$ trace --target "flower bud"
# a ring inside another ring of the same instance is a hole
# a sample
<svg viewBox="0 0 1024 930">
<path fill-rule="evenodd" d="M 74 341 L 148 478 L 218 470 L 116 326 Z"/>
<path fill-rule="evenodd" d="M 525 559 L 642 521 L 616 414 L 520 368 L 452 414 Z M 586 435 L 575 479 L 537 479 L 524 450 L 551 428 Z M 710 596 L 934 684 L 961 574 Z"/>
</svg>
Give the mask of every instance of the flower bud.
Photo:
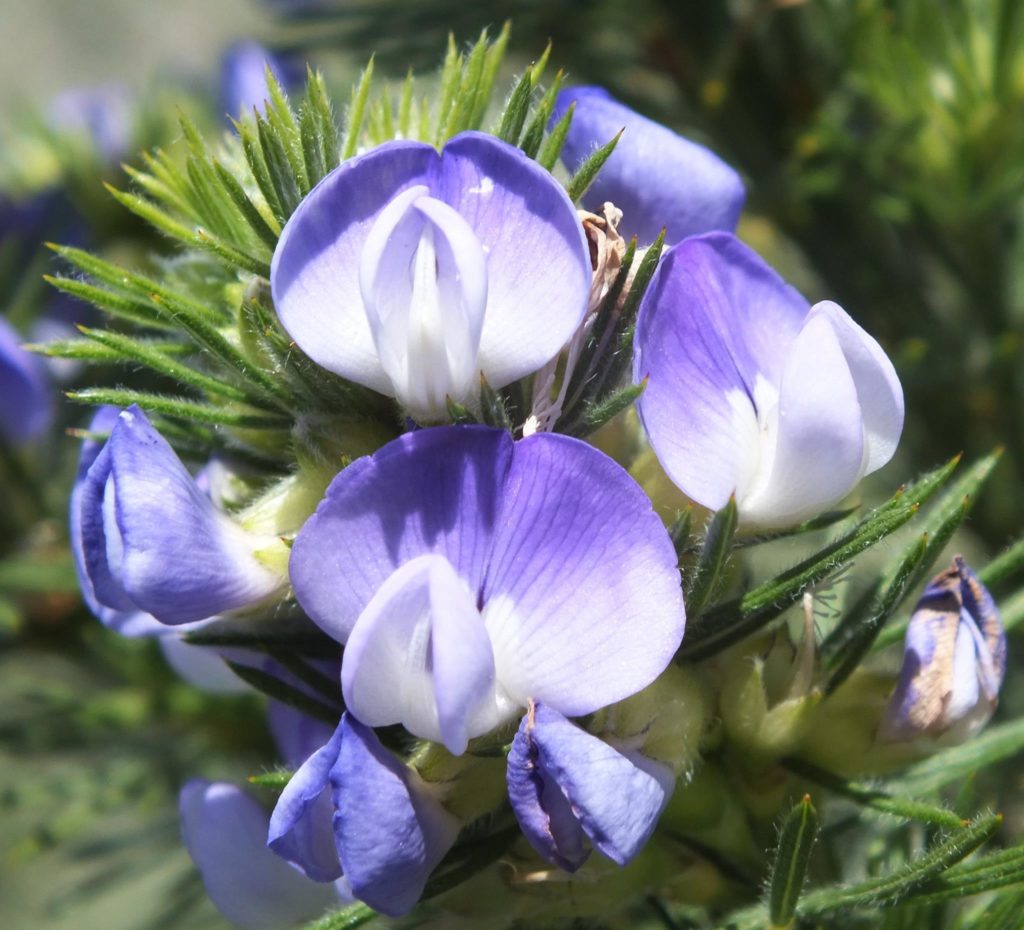
<svg viewBox="0 0 1024 930">
<path fill-rule="evenodd" d="M 934 578 L 920 598 L 907 630 L 902 669 L 879 730 L 879 741 L 898 742 L 929 735 L 949 743 L 961 742 L 975 734 L 987 723 L 995 709 L 1006 668 L 1006 635 L 992 597 L 959 554 L 949 568 Z"/>
</svg>

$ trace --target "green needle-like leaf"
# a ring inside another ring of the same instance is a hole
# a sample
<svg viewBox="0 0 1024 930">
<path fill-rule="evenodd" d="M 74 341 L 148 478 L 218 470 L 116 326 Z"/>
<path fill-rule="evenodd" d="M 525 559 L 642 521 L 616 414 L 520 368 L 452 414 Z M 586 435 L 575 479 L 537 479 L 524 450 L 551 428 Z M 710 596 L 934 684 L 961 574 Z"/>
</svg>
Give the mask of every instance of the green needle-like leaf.
<svg viewBox="0 0 1024 930">
<path fill-rule="evenodd" d="M 769 888 L 769 914 L 772 926 L 781 930 L 787 930 L 794 925 L 796 908 L 805 882 L 810 856 L 818 831 L 818 817 L 809 796 L 805 796 L 791 811 L 784 822 L 780 835 Z"/>
<path fill-rule="evenodd" d="M 354 930 L 374 919 L 378 914 L 366 905 L 361 903 L 357 903 L 335 912 L 327 915 L 303 926 L 302 930 Z"/>
<path fill-rule="evenodd" d="M 332 706 L 311 698 L 303 692 L 289 685 L 273 675 L 256 668 L 227 660 L 228 665 L 236 675 L 248 684 L 270 697 L 289 705 L 316 719 L 321 720 L 333 726 L 337 724 L 343 710 L 342 706 Z"/>
<path fill-rule="evenodd" d="M 714 654 L 759 629 L 777 617 L 800 597 L 805 588 L 821 581 L 849 562 L 857 555 L 894 532 L 912 518 L 918 510 L 918 502 L 912 501 L 897 507 L 886 505 L 871 513 L 842 537 L 777 577 L 759 585 L 740 597 L 711 608 L 688 631 L 681 650 L 681 656 L 688 660 L 702 659 Z"/>
<path fill-rule="evenodd" d="M 519 146 L 529 157 L 535 158 L 539 150 L 556 102 L 558 94 L 564 81 L 564 73 L 559 71 L 551 85 L 543 95 L 534 112 L 520 141 Z"/>
<path fill-rule="evenodd" d="M 65 396 L 76 402 L 95 405 L 111 405 L 125 407 L 136 403 L 146 411 L 186 420 L 195 420 L 201 423 L 249 429 L 274 430 L 290 430 L 292 423 L 291 417 L 233 412 L 222 407 L 200 403 L 188 399 L 133 390 L 95 387 L 70 392 Z"/>
<path fill-rule="evenodd" d="M 962 744 L 939 752 L 927 759 L 915 764 L 898 776 L 886 782 L 886 787 L 891 794 L 920 796 L 966 779 L 974 773 L 1024 751 L 1024 718 L 989 727 L 986 731 Z"/>
<path fill-rule="evenodd" d="M 846 887 L 818 889 L 806 895 L 799 904 L 798 915 L 804 918 L 820 917 L 832 913 L 844 913 L 855 907 L 876 908 L 884 907 L 904 898 L 967 856 L 990 838 L 1000 826 L 1002 819 L 1000 815 L 988 815 L 980 818 L 965 828 L 954 832 L 927 852 L 887 875 Z"/>
<path fill-rule="evenodd" d="M 979 579 L 986 585 L 995 585 L 1007 579 L 1024 570 L 1024 536 L 1015 542 L 978 572 Z"/>
<path fill-rule="evenodd" d="M 715 595 L 721 584 L 728 561 L 738 522 L 738 515 L 735 496 L 731 496 L 726 505 L 714 515 L 707 529 L 686 597 L 686 613 L 689 618 L 698 618 L 705 606 Z"/>
<path fill-rule="evenodd" d="M 357 151 L 374 70 L 374 60 L 372 56 L 361 75 L 358 83 L 353 89 L 351 101 L 347 116 L 345 133 L 340 155 L 341 160 L 345 160 L 353 156 Z"/>
<path fill-rule="evenodd" d="M 567 186 L 567 192 L 571 201 L 577 203 L 587 191 L 615 149 L 621 135 L 621 130 L 614 138 L 603 146 L 599 148 L 582 163 L 573 176 Z"/>
<path fill-rule="evenodd" d="M 913 820 L 948 828 L 958 828 L 964 826 L 963 819 L 950 810 L 888 793 L 870 785 L 844 779 L 803 760 L 795 759 L 785 759 L 782 764 L 793 773 L 832 792 L 878 812 L 907 820 Z"/>
</svg>

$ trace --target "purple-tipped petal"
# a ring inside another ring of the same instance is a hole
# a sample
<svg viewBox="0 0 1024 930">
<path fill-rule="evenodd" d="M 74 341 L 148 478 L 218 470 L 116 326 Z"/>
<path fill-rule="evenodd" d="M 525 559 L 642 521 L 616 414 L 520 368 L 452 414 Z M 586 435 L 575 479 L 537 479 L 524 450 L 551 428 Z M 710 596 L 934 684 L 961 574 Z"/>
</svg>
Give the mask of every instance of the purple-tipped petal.
<svg viewBox="0 0 1024 930">
<path fill-rule="evenodd" d="M 21 347 L 22 339 L 4 318 L 0 318 L 0 401 L 0 439 L 16 444 L 26 442 L 36 437 L 45 430 L 51 421 L 53 409 L 53 391 L 42 360 Z"/>
<path fill-rule="evenodd" d="M 988 721 L 995 709 L 1006 668 L 1006 635 L 992 597 L 959 555 L 950 568 L 936 576 L 922 594 L 908 627 L 900 676 L 880 728 L 880 736 L 887 740 L 908 740 L 924 734 L 961 740 L 974 734 Z"/>
<path fill-rule="evenodd" d="M 286 226 L 274 256 L 271 276 L 275 306 L 283 324 L 301 348 L 321 365 L 349 379 L 396 397 L 420 418 L 444 418 L 443 394 L 461 402 L 475 397 L 480 370 L 496 388 L 536 370 L 555 356 L 577 328 L 586 309 L 591 277 L 588 248 L 573 207 L 560 185 L 524 153 L 487 135 L 470 132 L 454 137 L 439 155 L 429 144 L 393 141 L 338 167 L 302 202 Z"/>
<path fill-rule="evenodd" d="M 685 617 L 675 551 L 663 526 L 640 487 L 609 457 L 577 439 L 551 434 L 539 434 L 516 443 L 484 590 L 484 617 L 493 645 L 499 685 L 521 707 L 532 698 L 568 715 L 585 714 L 635 693 L 652 682 L 671 660 L 683 636 Z"/>
<path fill-rule="evenodd" d="M 508 785 L 511 804 L 526 837 L 539 853 L 561 867 L 573 872 L 585 857 L 569 817 L 575 817 L 581 829 L 599 851 L 620 865 L 626 865 L 648 841 L 672 792 L 674 778 L 667 767 L 646 759 L 643 766 L 603 741 L 581 729 L 550 708 L 538 704 L 523 719 L 509 755 Z"/>
<path fill-rule="evenodd" d="M 454 756 L 464 752 L 470 737 L 484 733 L 500 723 L 508 709 L 498 704 L 495 693 L 494 656 L 474 596 L 444 557 L 424 554 L 404 564 L 384 582 L 358 620 L 346 644 L 342 680 L 346 706 L 360 720 L 371 727 L 401 723 L 414 735 L 444 744 Z"/>
<path fill-rule="evenodd" d="M 482 585 L 505 476 L 510 465 L 513 441 L 505 432 L 478 427 L 424 429 L 402 436 L 372 455 L 354 462 L 334 479 L 318 509 L 296 537 L 290 561 L 290 575 L 298 600 L 312 620 L 341 643 L 346 641 L 357 619 L 385 580 L 403 563 L 429 552 L 444 556 L 473 591 Z"/>
<path fill-rule="evenodd" d="M 312 880 L 320 882 L 334 881 L 340 877 L 342 871 L 333 837 L 331 796 L 328 787 L 331 770 L 338 760 L 343 736 L 343 729 L 340 723 L 328 742 L 311 754 L 294 774 L 282 792 L 270 818 L 266 843 L 276 854 L 291 863 Z"/>
<path fill-rule="evenodd" d="M 331 773 L 335 810 L 335 834 L 344 873 L 355 896 L 386 916 L 401 916 L 409 912 L 418 900 L 430 874 L 451 847 L 458 833 L 458 822 L 418 782 L 418 777 L 385 749 L 374 733 L 346 713 L 339 728 L 343 731 L 339 758 Z"/>
<path fill-rule="evenodd" d="M 571 172 L 576 170 L 596 149 L 611 141 L 620 131 L 624 130 L 613 153 L 582 200 L 585 207 L 598 213 L 603 203 L 609 200 L 624 211 L 620 230 L 627 238 L 635 234 L 642 245 L 653 242 L 665 226 L 667 245 L 691 236 L 715 230 L 734 231 L 745 200 L 745 189 L 737 173 L 710 150 L 675 134 L 671 130 L 639 114 L 612 98 L 605 90 L 596 86 L 565 89 L 559 94 L 553 121 L 558 119 L 575 103 L 574 113 L 561 158 Z"/>
<path fill-rule="evenodd" d="M 108 441 L 87 472 L 79 497 L 82 562 L 100 604 L 120 611 L 143 610 L 164 623 L 179 624 L 208 618 L 218 613 L 248 606 L 265 598 L 281 586 L 281 579 L 261 565 L 253 555 L 257 540 L 248 536 L 204 496 L 166 441 L 150 425 L 141 411 L 134 407 L 120 415 Z"/>
<path fill-rule="evenodd" d="M 267 813 L 255 800 L 234 785 L 193 780 L 182 789 L 179 804 L 184 841 L 201 874 L 208 894 L 219 911 L 231 922 L 244 930 L 277 930 L 315 917 L 337 899 L 333 888 L 314 884 L 265 847 Z"/>
<path fill-rule="evenodd" d="M 902 392 L 894 370 L 879 346 L 836 305 L 826 301 L 813 308 L 747 247 L 728 234 L 718 233 L 686 240 L 669 251 L 656 273 L 641 306 L 637 327 L 634 381 L 649 380 L 637 407 L 653 448 L 673 483 L 700 504 L 718 510 L 735 493 L 742 522 L 767 527 L 791 525 L 819 513 L 848 494 L 864 474 L 881 466 L 893 455 L 903 421 Z"/>
</svg>

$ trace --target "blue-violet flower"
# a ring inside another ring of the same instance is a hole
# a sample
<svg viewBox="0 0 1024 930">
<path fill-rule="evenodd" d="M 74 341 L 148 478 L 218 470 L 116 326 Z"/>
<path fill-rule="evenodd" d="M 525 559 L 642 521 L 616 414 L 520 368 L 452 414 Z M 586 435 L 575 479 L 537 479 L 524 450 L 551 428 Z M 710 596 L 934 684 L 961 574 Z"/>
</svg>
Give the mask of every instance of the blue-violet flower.
<svg viewBox="0 0 1024 930">
<path fill-rule="evenodd" d="M 745 190 L 738 173 L 707 148 L 684 138 L 617 101 L 603 88 L 590 86 L 565 89 L 558 96 L 553 122 L 558 120 L 573 103 L 575 109 L 562 154 L 563 163 L 573 172 L 597 149 L 623 131 L 615 149 L 584 196 L 582 205 L 599 214 L 603 203 L 609 201 L 624 212 L 618 229 L 627 239 L 635 234 L 641 246 L 653 242 L 664 226 L 669 246 L 689 236 L 716 230 L 734 231 L 745 200 Z"/>
<path fill-rule="evenodd" d="M 450 140 L 441 152 L 424 143 L 393 141 L 344 163 L 324 179 L 299 206 L 284 229 L 272 262 L 271 281 L 275 306 L 286 331 L 314 361 L 345 378 L 397 398 L 412 416 L 426 423 L 447 419 L 447 398 L 475 407 L 481 372 L 495 389 L 541 368 L 570 340 L 586 310 L 592 275 L 588 250 L 573 204 L 553 177 L 519 150 L 483 133 L 465 132 Z"/>
<path fill-rule="evenodd" d="M 825 301 L 812 306 L 750 249 L 729 234 L 715 233 L 682 241 L 664 256 L 643 299 L 637 323 L 634 380 L 649 380 L 637 407 L 653 449 L 668 475 L 685 494 L 706 507 L 718 510 L 735 493 L 741 521 L 749 525 L 776 527 L 796 524 L 839 502 L 866 475 L 883 466 L 894 453 L 903 426 L 903 393 L 894 368 L 880 346 L 835 303 Z"/>
</svg>

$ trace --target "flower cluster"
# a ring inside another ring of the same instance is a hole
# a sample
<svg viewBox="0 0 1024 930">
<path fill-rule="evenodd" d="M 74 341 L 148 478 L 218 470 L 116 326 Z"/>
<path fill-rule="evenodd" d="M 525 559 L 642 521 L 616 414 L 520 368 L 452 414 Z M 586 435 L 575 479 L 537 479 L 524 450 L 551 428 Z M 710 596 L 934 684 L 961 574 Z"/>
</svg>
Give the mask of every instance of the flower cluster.
<svg viewBox="0 0 1024 930">
<path fill-rule="evenodd" d="M 198 663 L 219 662 L 209 649 L 178 642 L 226 623 L 282 621 L 323 633 L 322 663 L 336 683 L 331 703 L 296 672 L 238 650 L 226 656 L 238 670 L 256 666 L 326 712 L 322 721 L 274 704 L 271 722 L 290 775 L 272 812 L 229 783 L 190 782 L 180 798 L 186 842 L 218 907 L 243 928 L 312 916 L 340 896 L 394 917 L 411 911 L 454 846 L 482 822 L 506 816 L 544 866 L 575 873 L 594 851 L 622 867 L 651 839 L 681 777 L 691 776 L 709 709 L 704 693 L 677 664 L 687 625 L 679 552 L 647 492 L 625 467 L 576 430 L 563 432 L 563 411 L 614 363 L 625 377 L 610 386 L 635 399 L 645 442 L 681 495 L 715 512 L 734 505 L 738 525 L 760 531 L 794 527 L 837 505 L 894 455 L 903 425 L 903 396 L 895 370 L 880 345 L 834 302 L 811 304 L 733 234 L 745 194 L 738 175 L 711 152 L 633 113 L 596 88 L 564 91 L 550 119 L 569 122 L 562 157 L 570 173 L 624 127 L 621 140 L 578 209 L 555 176 L 521 148 L 481 131 L 461 131 L 442 144 L 389 140 L 335 166 L 298 202 L 276 240 L 267 286 L 251 278 L 245 300 L 270 302 L 290 345 L 314 364 L 308 381 L 388 411 L 372 429 L 359 431 L 328 405 L 295 411 L 291 473 L 270 482 L 227 457 L 212 458 L 194 475 L 140 407 L 101 410 L 91 429 L 110 438 L 85 443 L 71 507 L 71 533 L 83 594 L 101 621 L 127 635 L 156 636 L 180 649 L 176 659 L 198 682 L 214 684 Z M 907 660 L 878 735 L 882 741 L 976 726 L 992 711 L 1006 661 L 998 616 L 980 583 L 962 561 L 930 586 L 909 628 Z M 811 692 L 812 642 L 805 644 L 800 698 Z M 603 353 L 608 325 L 632 359 Z M 494 398 L 508 422 L 493 423 Z M 640 281 L 640 255 L 654 274 Z"/>
</svg>

